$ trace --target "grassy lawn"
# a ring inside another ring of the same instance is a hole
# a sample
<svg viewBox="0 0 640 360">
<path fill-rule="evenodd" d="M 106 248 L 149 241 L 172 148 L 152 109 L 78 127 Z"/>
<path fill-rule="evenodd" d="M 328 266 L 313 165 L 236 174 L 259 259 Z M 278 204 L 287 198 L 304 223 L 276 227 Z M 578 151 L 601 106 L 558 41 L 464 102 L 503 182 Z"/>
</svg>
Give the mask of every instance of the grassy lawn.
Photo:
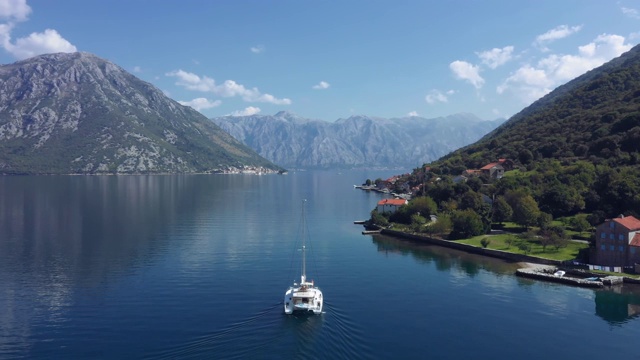
<svg viewBox="0 0 640 360">
<path fill-rule="evenodd" d="M 577 257 L 580 250 L 588 248 L 589 244 L 574 242 L 569 242 L 568 247 L 557 249 L 549 245 L 544 252 L 542 245 L 538 242 L 530 241 L 531 250 L 527 255 L 554 260 L 571 260 Z M 517 244 L 522 241 L 512 234 L 503 234 L 501 235 L 494 235 L 490 236 L 486 235 L 477 236 L 469 239 L 457 240 L 457 242 L 473 245 L 478 247 L 482 247 L 481 240 L 486 237 L 491 241 L 487 248 L 497 250 L 507 251 L 512 253 L 523 254 L 526 253 L 517 247 Z M 507 242 L 509 239 L 513 239 L 513 243 L 509 246 Z"/>
</svg>

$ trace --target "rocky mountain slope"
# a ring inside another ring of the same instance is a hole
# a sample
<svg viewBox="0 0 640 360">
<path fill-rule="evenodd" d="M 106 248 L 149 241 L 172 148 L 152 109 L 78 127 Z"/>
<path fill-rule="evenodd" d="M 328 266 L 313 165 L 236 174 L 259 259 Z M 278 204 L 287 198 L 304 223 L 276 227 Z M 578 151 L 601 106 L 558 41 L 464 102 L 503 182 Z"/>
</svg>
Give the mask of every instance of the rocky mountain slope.
<svg viewBox="0 0 640 360">
<path fill-rule="evenodd" d="M 189 107 L 183 106 L 165 96 L 159 89 L 137 78 L 111 62 L 87 53 L 62 53 L 43 55 L 0 67 L 0 174 L 108 174 L 225 172 L 246 169 L 275 170 L 279 168 L 227 134 L 201 114 Z"/>
<path fill-rule="evenodd" d="M 211 119 L 219 126 L 266 158 L 283 167 L 298 169 L 347 168 L 370 168 L 374 167 L 395 168 L 411 168 L 440 157 L 452 151 L 477 140 L 500 124 L 503 120 L 483 121 L 471 114 L 460 114 L 432 119 L 414 117 L 387 119 L 362 116 L 354 116 L 331 123 L 326 121 L 306 119 L 287 112 L 280 112 L 273 116 L 259 115 L 238 117 L 230 116 Z"/>
</svg>

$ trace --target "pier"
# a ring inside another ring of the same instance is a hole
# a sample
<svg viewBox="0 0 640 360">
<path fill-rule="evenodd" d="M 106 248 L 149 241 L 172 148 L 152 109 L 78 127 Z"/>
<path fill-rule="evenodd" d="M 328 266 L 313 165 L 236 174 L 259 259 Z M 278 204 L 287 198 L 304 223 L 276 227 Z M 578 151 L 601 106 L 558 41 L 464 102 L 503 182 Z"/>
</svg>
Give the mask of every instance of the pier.
<svg viewBox="0 0 640 360">
<path fill-rule="evenodd" d="M 570 276 L 560 276 L 554 275 L 555 271 L 545 268 L 522 268 L 516 270 L 516 275 L 519 276 L 560 283 L 582 287 L 599 288 L 606 286 L 618 285 L 623 283 L 623 277 L 617 276 L 608 276 L 596 279 L 592 278 L 582 278 Z"/>
</svg>

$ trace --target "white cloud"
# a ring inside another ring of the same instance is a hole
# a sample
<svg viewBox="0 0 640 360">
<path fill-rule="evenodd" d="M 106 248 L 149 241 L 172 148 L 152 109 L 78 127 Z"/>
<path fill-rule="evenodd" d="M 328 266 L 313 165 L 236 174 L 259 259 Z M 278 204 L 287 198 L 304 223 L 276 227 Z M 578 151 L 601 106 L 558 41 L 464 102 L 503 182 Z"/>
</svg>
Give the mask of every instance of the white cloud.
<svg viewBox="0 0 640 360">
<path fill-rule="evenodd" d="M 3 44 L 4 48 L 15 57 L 19 59 L 23 59 L 46 53 L 71 52 L 77 51 L 76 47 L 60 35 L 56 30 L 51 29 L 47 29 L 41 33 L 31 33 L 29 36 L 17 39 L 14 45 L 10 43 L 10 36 L 5 36 Z"/>
<path fill-rule="evenodd" d="M 588 44 L 579 47 L 576 55 L 562 55 L 552 54 L 540 60 L 535 65 L 525 64 L 508 77 L 497 89 L 498 94 L 509 92 L 516 94 L 525 104 L 529 104 L 548 93 L 558 86 L 597 67 L 631 49 L 632 44 L 626 44 L 624 36 L 616 35 L 602 34 Z"/>
<path fill-rule="evenodd" d="M 254 107 L 250 106 L 242 110 L 234 111 L 235 112 L 231 113 L 231 116 L 250 116 L 258 113 L 261 112 L 261 109 L 257 107 Z"/>
<path fill-rule="evenodd" d="M 6 44 L 10 44 L 11 33 L 12 29 L 12 25 L 10 24 L 0 24 L 0 46 L 5 47 L 6 47 Z"/>
<path fill-rule="evenodd" d="M 27 5 L 26 0 L 0 0 L 0 19 L 5 19 L 9 22 L 0 25 L 0 46 L 16 58 L 23 59 L 46 53 L 69 52 L 73 52 L 77 51 L 76 47 L 60 35 L 56 30 L 48 29 L 41 33 L 35 32 L 26 37 L 19 38 L 13 44 L 11 41 L 11 33 L 17 22 L 23 22 L 27 20 L 28 16 L 31 12 L 31 8 Z"/>
<path fill-rule="evenodd" d="M 622 10 L 623 14 L 629 17 L 636 19 L 640 19 L 640 13 L 637 9 L 631 8 L 621 7 L 621 12 Z"/>
<path fill-rule="evenodd" d="M 412 111 L 408 113 L 407 116 L 412 117 L 416 117 L 420 115 L 416 112 L 418 111 Z"/>
<path fill-rule="evenodd" d="M 507 46 L 503 48 L 493 48 L 493 49 L 477 53 L 476 53 L 482 61 L 482 63 L 486 65 L 492 69 L 495 69 L 500 66 L 511 60 L 514 47 L 512 46 Z"/>
<path fill-rule="evenodd" d="M 521 100 L 524 104 L 529 104 L 534 101 L 550 92 L 554 83 L 553 81 L 544 70 L 534 68 L 528 64 L 519 69 L 505 80 L 502 84 L 497 87 L 497 93 L 502 94 L 509 91 L 513 91 Z"/>
<path fill-rule="evenodd" d="M 291 100 L 287 98 L 280 99 L 268 94 L 262 94 L 256 87 L 248 89 L 232 80 L 226 80 L 221 85 L 216 84 L 215 80 L 206 76 L 201 77 L 195 74 L 180 70 L 165 73 L 166 76 L 178 78 L 176 84 L 190 90 L 212 93 L 218 96 L 227 97 L 233 97 L 238 96 L 247 102 L 262 102 L 280 105 L 286 105 L 291 104 Z"/>
<path fill-rule="evenodd" d="M 448 100 L 447 96 L 438 90 L 434 89 L 433 89 L 425 96 L 425 100 L 428 104 L 432 104 L 440 102 L 446 103 Z"/>
<path fill-rule="evenodd" d="M 139 66 L 134 66 L 133 71 L 133 72 L 138 73 L 142 72 L 142 68 Z"/>
<path fill-rule="evenodd" d="M 27 5 L 26 0 L 0 0 L 0 18 L 4 18 L 13 21 L 27 21 L 28 16 L 31 12 L 31 8 Z"/>
<path fill-rule="evenodd" d="M 547 32 L 536 37 L 535 44 L 543 51 L 550 51 L 545 45 L 552 42 L 569 36 L 581 30 L 583 25 L 574 26 L 570 27 L 567 25 L 560 25 L 555 28 L 548 31 Z"/>
<path fill-rule="evenodd" d="M 483 86 L 485 80 L 479 75 L 479 67 L 464 61 L 457 60 L 453 62 L 448 65 L 456 77 L 456 78 L 470 82 L 477 90 Z"/>
<path fill-rule="evenodd" d="M 181 105 L 189 106 L 198 111 L 202 110 L 216 107 L 222 104 L 222 101 L 220 100 L 211 101 L 205 98 L 196 98 L 190 101 L 178 101 Z"/>
<path fill-rule="evenodd" d="M 266 50 L 264 46 L 263 45 L 259 45 L 250 48 L 250 51 L 257 54 L 262 53 Z"/>
<path fill-rule="evenodd" d="M 330 84 L 324 81 L 320 81 L 320 82 L 312 87 L 314 89 L 323 90 L 321 89 L 326 89 L 330 87 Z"/>
</svg>

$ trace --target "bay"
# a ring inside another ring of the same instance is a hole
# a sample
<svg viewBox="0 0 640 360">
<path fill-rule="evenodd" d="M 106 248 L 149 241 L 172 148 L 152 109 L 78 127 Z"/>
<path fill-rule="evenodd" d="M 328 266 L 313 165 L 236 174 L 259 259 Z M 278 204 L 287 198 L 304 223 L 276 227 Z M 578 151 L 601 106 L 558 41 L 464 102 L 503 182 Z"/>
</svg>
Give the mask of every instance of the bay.
<svg viewBox="0 0 640 360">
<path fill-rule="evenodd" d="M 0 177 L 0 358 L 63 359 L 288 358 L 351 359 L 429 358 L 448 359 L 539 358 L 543 356 L 589 359 L 604 358 L 637 359 L 640 353 L 634 343 L 639 335 L 640 291 L 631 285 L 609 290 L 584 289 L 518 278 L 513 275 L 519 265 L 383 236 L 363 236 L 353 221 L 366 219 L 382 195 L 352 188 L 364 180 L 394 176 L 394 171 L 308 172 L 280 175 L 81 176 Z M 288 285 L 299 276 L 297 242 L 301 200 L 306 198 L 311 248 L 307 274 L 322 288 L 325 298 L 325 313 L 319 316 L 284 316 L 281 301 Z"/>
</svg>

